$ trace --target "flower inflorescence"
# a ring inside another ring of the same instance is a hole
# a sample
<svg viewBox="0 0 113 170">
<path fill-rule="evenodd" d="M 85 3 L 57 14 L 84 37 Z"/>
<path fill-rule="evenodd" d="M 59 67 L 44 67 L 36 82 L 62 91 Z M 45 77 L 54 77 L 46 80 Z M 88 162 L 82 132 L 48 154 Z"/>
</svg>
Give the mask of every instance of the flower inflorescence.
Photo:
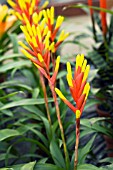
<svg viewBox="0 0 113 170">
<path fill-rule="evenodd" d="M 88 74 L 90 69 L 90 67 L 91 66 L 87 65 L 87 61 L 88 60 L 84 59 L 84 55 L 83 54 L 81 55 L 77 55 L 76 60 L 76 67 L 74 73 L 74 77 L 72 77 L 72 71 L 71 66 L 69 62 L 67 62 L 67 81 L 69 86 L 70 92 L 76 104 L 76 106 L 74 106 L 67 100 L 59 89 L 55 88 L 56 93 L 58 94 L 60 98 L 65 102 L 63 103 L 66 103 L 75 114 L 76 112 L 76 118 L 80 118 L 81 115 L 83 111 L 84 107 L 86 103 L 87 98 L 89 93 L 90 87 L 89 83 L 87 81 Z"/>
</svg>

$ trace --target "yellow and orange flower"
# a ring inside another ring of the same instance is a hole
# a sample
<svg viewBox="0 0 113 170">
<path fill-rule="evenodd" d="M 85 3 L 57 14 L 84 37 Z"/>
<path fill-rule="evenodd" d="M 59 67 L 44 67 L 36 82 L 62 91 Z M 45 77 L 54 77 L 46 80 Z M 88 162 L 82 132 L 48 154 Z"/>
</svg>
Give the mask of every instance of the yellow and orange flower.
<svg viewBox="0 0 113 170">
<path fill-rule="evenodd" d="M 45 20 L 44 18 L 39 22 L 41 23 L 37 25 L 33 24 L 32 27 L 28 21 L 27 24 L 23 26 L 21 26 L 21 28 L 25 36 L 26 40 L 28 44 L 28 46 L 24 44 L 24 43 L 20 41 L 19 44 L 25 49 L 22 49 L 22 51 L 26 57 L 28 57 L 37 67 L 48 80 L 51 81 L 52 84 L 56 83 L 55 82 L 59 66 L 60 59 L 59 55 L 56 60 L 56 65 L 54 69 L 54 72 L 52 77 L 50 77 L 50 66 L 51 58 L 50 53 L 52 49 L 51 43 L 50 41 L 50 37 L 51 33 L 48 30 L 47 25 L 45 28 Z M 38 16 L 38 19 L 41 18 L 42 12 L 40 12 Z M 34 13 L 33 18 L 34 18 L 38 15 L 36 15 Z"/>
<path fill-rule="evenodd" d="M 76 118 L 80 118 L 81 115 L 83 111 L 84 107 L 86 103 L 86 99 L 87 99 L 90 88 L 90 86 L 88 82 L 87 84 L 87 79 L 90 68 L 90 67 L 91 66 L 87 65 L 87 61 L 88 60 L 84 59 L 84 55 L 83 54 L 81 55 L 77 55 L 76 60 L 76 68 L 74 72 L 74 79 L 72 76 L 72 71 L 71 66 L 69 62 L 67 62 L 67 79 L 70 90 L 70 92 L 76 104 L 76 106 L 74 106 L 69 102 L 58 88 L 55 88 L 55 90 L 56 92 L 63 101 L 63 102 L 67 104 L 74 113 L 76 113 Z"/>
<path fill-rule="evenodd" d="M 10 11 L 6 5 L 1 5 L 0 3 L 0 39 L 4 33 L 13 25 L 16 20 L 16 17 L 15 16 L 10 14 Z"/>
<path fill-rule="evenodd" d="M 49 32 L 50 30 L 51 36 L 50 34 L 50 39 L 52 43 L 52 51 L 53 53 L 56 52 L 56 51 L 58 47 L 69 35 L 69 33 L 65 33 L 65 32 L 63 29 L 59 34 L 57 42 L 55 42 L 55 39 L 58 32 L 64 20 L 64 17 L 62 16 L 58 16 L 56 20 L 56 21 L 55 23 L 54 11 L 54 7 L 49 8 L 51 9 L 43 10 L 43 14 L 45 19 L 45 21 L 48 27 Z"/>
<path fill-rule="evenodd" d="M 31 25 L 32 23 L 32 17 L 33 13 L 36 13 L 34 12 L 38 13 L 46 7 L 47 7 L 47 6 L 49 2 L 47 1 L 45 1 L 43 5 L 40 6 L 40 0 L 13 0 L 15 1 L 11 0 L 7 0 L 7 1 L 9 4 L 14 10 L 15 15 L 17 16 L 19 20 L 21 20 L 24 25 L 25 23 L 26 18 L 30 23 Z"/>
</svg>

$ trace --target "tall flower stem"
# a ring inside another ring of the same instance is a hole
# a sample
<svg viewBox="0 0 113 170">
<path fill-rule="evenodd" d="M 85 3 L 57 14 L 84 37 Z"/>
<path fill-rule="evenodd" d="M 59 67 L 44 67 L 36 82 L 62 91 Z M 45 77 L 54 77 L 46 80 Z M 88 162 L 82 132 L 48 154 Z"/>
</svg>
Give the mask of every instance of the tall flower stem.
<svg viewBox="0 0 113 170">
<path fill-rule="evenodd" d="M 66 143 L 64 135 L 64 131 L 62 123 L 60 114 L 59 105 L 57 99 L 56 93 L 54 89 L 54 86 L 50 84 L 49 83 L 50 87 L 53 97 L 56 109 L 56 112 L 59 125 L 61 133 L 61 136 L 63 144 L 64 151 L 66 164 L 67 170 L 70 168 L 68 166 L 69 158 L 67 150 Z"/>
<path fill-rule="evenodd" d="M 48 98 L 46 90 L 46 88 L 43 75 L 42 74 L 41 72 L 40 75 L 40 80 L 42 87 L 44 95 L 45 104 L 47 113 L 48 120 L 51 126 L 51 119 L 50 115 L 48 102 Z"/>
<path fill-rule="evenodd" d="M 78 156 L 78 148 L 79 144 L 80 130 L 80 118 L 79 118 L 77 119 L 76 120 L 76 137 L 75 150 L 75 155 L 74 166 L 74 170 L 77 170 Z"/>
</svg>

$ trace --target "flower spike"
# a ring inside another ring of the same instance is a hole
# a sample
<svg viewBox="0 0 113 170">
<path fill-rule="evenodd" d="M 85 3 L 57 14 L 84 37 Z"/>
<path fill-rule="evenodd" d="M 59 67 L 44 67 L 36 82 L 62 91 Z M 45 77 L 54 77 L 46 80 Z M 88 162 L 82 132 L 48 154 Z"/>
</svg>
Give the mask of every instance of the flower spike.
<svg viewBox="0 0 113 170">
<path fill-rule="evenodd" d="M 69 62 L 67 62 L 67 80 L 70 90 L 70 92 L 76 104 L 76 106 L 72 106 L 72 104 L 65 98 L 61 92 L 61 91 L 56 88 L 55 89 L 56 92 L 63 101 L 63 102 L 67 104 L 76 115 L 76 119 L 79 119 L 81 115 L 83 110 L 89 93 L 90 87 L 89 83 L 86 82 L 87 80 L 88 75 L 90 67 L 91 66 L 87 65 L 87 61 L 88 60 L 84 59 L 84 55 L 82 53 L 81 55 L 77 55 L 76 60 L 76 65 L 74 78 L 72 77 L 72 73 L 71 66 Z"/>
<path fill-rule="evenodd" d="M 26 24 L 26 21 L 29 20 L 31 25 L 34 23 L 32 22 L 36 20 L 34 19 L 32 19 L 32 15 L 34 15 L 35 11 L 38 15 L 39 12 L 45 8 L 46 8 L 49 3 L 49 1 L 45 1 L 43 5 L 42 3 L 42 6 L 39 6 L 40 2 L 40 0 L 13 0 L 15 1 L 11 0 L 7 0 L 8 3 L 14 10 L 15 15 L 17 16 L 19 20 L 21 20 L 23 24 Z M 25 15 L 22 15 L 23 14 Z M 36 17 L 36 14 L 35 15 Z"/>
</svg>

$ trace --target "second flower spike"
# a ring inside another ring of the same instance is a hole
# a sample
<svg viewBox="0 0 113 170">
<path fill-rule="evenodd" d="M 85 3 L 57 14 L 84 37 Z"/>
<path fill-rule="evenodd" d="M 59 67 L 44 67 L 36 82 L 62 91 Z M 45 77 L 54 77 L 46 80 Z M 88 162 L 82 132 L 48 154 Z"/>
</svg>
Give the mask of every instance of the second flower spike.
<svg viewBox="0 0 113 170">
<path fill-rule="evenodd" d="M 90 67 L 91 66 L 87 65 L 87 61 L 88 60 L 84 59 L 84 55 L 83 54 L 81 55 L 77 55 L 76 60 L 76 66 L 74 72 L 74 77 L 72 76 L 72 72 L 71 65 L 68 61 L 67 64 L 67 79 L 70 90 L 70 92 L 76 104 L 76 106 L 74 106 L 67 100 L 59 89 L 55 88 L 56 93 L 57 93 L 62 100 L 68 105 L 73 112 L 77 114 L 77 118 L 80 117 L 83 111 L 84 107 L 86 103 L 87 98 L 89 93 L 90 87 L 89 83 L 87 81 L 88 74 L 90 69 Z M 78 114 L 79 112 L 79 116 Z"/>
</svg>

